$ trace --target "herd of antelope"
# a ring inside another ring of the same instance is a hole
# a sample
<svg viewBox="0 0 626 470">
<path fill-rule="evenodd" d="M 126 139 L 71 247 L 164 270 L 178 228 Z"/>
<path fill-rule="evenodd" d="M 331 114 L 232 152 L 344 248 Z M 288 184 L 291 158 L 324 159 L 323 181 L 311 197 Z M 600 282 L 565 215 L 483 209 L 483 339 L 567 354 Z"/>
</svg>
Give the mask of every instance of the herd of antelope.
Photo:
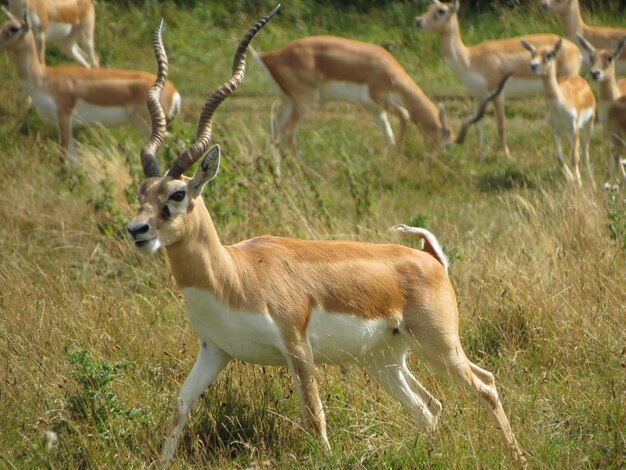
<svg viewBox="0 0 626 470">
<path fill-rule="evenodd" d="M 166 117 L 180 111 L 180 94 L 167 79 L 168 64 L 160 25 L 151 39 L 158 66 L 157 75 L 139 71 L 99 68 L 93 44 L 94 8 L 91 0 L 11 0 L 0 34 L 0 48 L 15 54 L 18 76 L 41 118 L 56 125 L 64 157 L 75 157 L 72 129 L 75 125 L 98 123 L 109 126 L 131 122 L 150 135 L 140 154 L 145 179 L 138 188 L 139 210 L 126 229 L 137 251 L 150 255 L 163 247 L 167 254 L 172 273 L 185 298 L 189 320 L 199 338 L 199 355 L 178 396 L 174 417 L 160 456 L 166 465 L 173 458 L 188 414 L 202 392 L 233 358 L 257 364 L 286 365 L 295 384 L 306 429 L 330 450 L 314 364 L 324 363 L 360 367 L 427 429 L 435 429 L 442 406 L 413 375 L 406 364 L 409 351 L 416 353 L 430 368 L 473 392 L 492 418 L 512 461 L 523 466 L 525 462 L 498 396 L 493 375 L 469 361 L 460 343 L 457 301 L 448 274 L 448 260 L 434 235 L 426 230 L 399 224 L 390 230 L 398 236 L 423 239 L 422 251 L 392 244 L 372 244 L 353 241 L 318 241 L 262 236 L 228 246 L 222 245 L 201 193 L 220 170 L 220 146 L 210 146 L 214 111 L 242 82 L 245 72 L 245 55 L 252 38 L 278 11 L 280 4 L 246 33 L 236 49 L 232 76 L 208 97 L 201 111 L 195 142 L 180 154 L 163 177 L 156 156 L 165 139 Z M 369 43 L 325 35 L 298 39 L 273 52 L 251 53 L 282 95 L 282 107 L 273 124 L 293 154 L 297 152 L 296 135 L 298 124 L 318 101 L 345 100 L 360 103 L 371 112 L 390 145 L 400 147 L 408 120 L 422 133 L 429 154 L 451 143 L 462 143 L 470 125 L 476 124 L 483 154 L 480 123 L 486 106 L 493 100 L 503 153 L 509 155 L 504 118 L 504 98 L 544 94 L 558 159 L 568 180 L 580 184 L 578 135 L 582 133 L 582 155 L 589 174 L 589 142 L 596 110 L 596 97 L 579 73 L 583 67 L 599 85 L 598 116 L 611 147 L 608 184 L 617 169 L 623 185 L 626 179 L 621 159 L 626 137 L 626 79 L 618 82 L 615 75 L 626 73 L 626 30 L 585 26 L 576 0 L 543 0 L 541 7 L 559 14 L 565 37 L 549 34 L 491 40 L 469 47 L 462 42 L 458 18 L 459 4 L 434 2 L 414 23 L 421 30 L 439 33 L 444 60 L 478 102 L 475 113 L 464 121 L 457 135 L 447 123 L 444 107 L 433 103 L 386 49 Z M 51 40 L 83 66 L 49 67 L 45 65 L 45 40 Z M 400 129 L 395 137 L 387 116 L 388 111 L 399 117 Z M 562 137 L 568 142 L 571 170 L 562 151 Z M 197 161 L 199 166 L 191 179 L 183 173 Z"/>
</svg>

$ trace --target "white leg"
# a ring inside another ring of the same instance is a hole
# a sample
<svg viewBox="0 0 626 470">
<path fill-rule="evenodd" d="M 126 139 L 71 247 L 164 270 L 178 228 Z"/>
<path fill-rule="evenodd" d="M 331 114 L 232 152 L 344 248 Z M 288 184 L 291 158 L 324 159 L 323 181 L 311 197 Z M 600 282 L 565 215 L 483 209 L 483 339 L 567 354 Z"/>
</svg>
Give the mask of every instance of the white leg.
<svg viewBox="0 0 626 470">
<path fill-rule="evenodd" d="M 360 366 L 385 390 L 403 405 L 408 412 L 414 417 L 417 423 L 424 423 L 429 430 L 435 430 L 441 408 L 441 404 L 421 386 L 406 367 L 405 362 L 406 351 L 399 353 L 401 357 L 389 347 L 371 354 Z"/>
<path fill-rule="evenodd" d="M 586 170 L 587 174 L 587 177 L 591 183 L 592 187 L 595 188 L 596 186 L 591 167 L 590 163 L 589 152 L 589 144 L 591 136 L 593 130 L 594 116 L 592 116 L 589 121 L 584 124 L 582 131 L 582 155 Z"/>
<path fill-rule="evenodd" d="M 484 136 L 481 122 L 477 122 L 475 125 L 478 142 L 479 158 L 479 159 L 482 163 L 485 159 L 484 142 Z"/>
<path fill-rule="evenodd" d="M 230 361 L 232 358 L 212 344 L 200 340 L 199 354 L 191 371 L 184 383 L 179 393 L 176 404 L 176 408 L 170 429 L 168 433 L 161 452 L 161 462 L 167 464 L 173 457 L 175 453 L 180 435 L 186 421 L 188 412 L 195 404 L 201 394 Z"/>
<path fill-rule="evenodd" d="M 505 121 L 505 105 L 504 94 L 500 93 L 494 100 L 494 105 L 496 114 L 498 130 L 502 148 L 505 154 L 506 158 L 510 158 L 510 152 L 508 147 L 507 136 Z"/>
<path fill-rule="evenodd" d="M 574 178 L 564 159 L 562 150 L 562 146 L 560 138 L 555 131 L 552 135 L 557 158 L 563 170 L 568 181 L 573 181 Z"/>
<path fill-rule="evenodd" d="M 372 115 L 375 122 L 378 128 L 383 132 L 385 137 L 387 141 L 390 146 L 394 146 L 396 142 L 394 136 L 394 134 L 388 119 L 386 111 L 377 109 L 372 111 Z"/>
</svg>

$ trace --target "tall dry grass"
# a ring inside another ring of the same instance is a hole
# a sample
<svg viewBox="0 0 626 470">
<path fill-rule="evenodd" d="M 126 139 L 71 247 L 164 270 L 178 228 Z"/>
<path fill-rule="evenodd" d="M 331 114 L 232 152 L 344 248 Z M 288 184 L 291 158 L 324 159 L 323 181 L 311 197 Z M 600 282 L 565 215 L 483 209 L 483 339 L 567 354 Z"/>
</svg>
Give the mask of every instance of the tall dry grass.
<svg viewBox="0 0 626 470">
<path fill-rule="evenodd" d="M 514 430 L 533 468 L 619 468 L 624 465 L 626 306 L 624 200 L 595 190 L 568 188 L 556 168 L 540 100 L 512 103 L 509 109 L 513 161 L 503 162 L 496 149 L 493 116 L 485 118 L 489 160 L 479 165 L 473 136 L 466 147 L 449 149 L 430 169 L 423 164 L 423 139 L 411 129 L 402 155 L 389 154 L 367 113 L 349 105 L 330 105 L 304 121 L 300 132 L 301 164 L 285 156 L 280 181 L 269 170 L 275 158 L 267 131 L 273 99 L 264 88 L 261 73 L 251 66 L 241 91 L 217 112 L 214 140 L 224 149 L 224 165 L 205 195 L 224 244 L 266 233 L 307 238 L 345 238 L 388 242 L 387 227 L 399 223 L 423 223 L 437 235 L 452 260 L 451 276 L 459 298 L 462 342 L 473 361 L 493 372 Z M 93 130 L 79 133 L 80 157 L 75 167 L 60 167 L 54 132 L 25 109 L 8 57 L 2 55 L 0 99 L 0 371 L 0 461 L 4 467 L 141 467 L 153 465 L 179 389 L 195 358 L 197 344 L 163 254 L 148 258 L 137 255 L 123 236 L 123 221 L 133 213 L 134 190 L 140 179 L 138 153 L 142 140 L 133 130 Z M 416 428 L 407 414 L 358 369 L 343 376 L 333 367 L 321 367 L 319 375 L 333 452 L 325 455 L 301 428 L 298 404 L 286 370 L 234 362 L 208 390 L 189 420 L 174 466 L 180 468 L 298 467 L 313 468 L 500 468 L 508 466 L 495 431 L 475 399 L 413 361 L 411 366 L 425 386 L 445 404 L 440 429 L 431 435 Z M 228 73 L 231 44 L 225 41 L 198 64 L 201 44 L 216 44 L 217 29 L 186 39 L 182 24 L 201 24 L 198 12 L 173 12 L 164 7 L 168 16 L 173 80 L 183 92 L 185 112 L 174 124 L 161 159 L 169 160 L 189 141 L 204 92 Z M 109 29 L 98 33 L 114 45 L 107 60 L 136 55 L 146 62 L 142 31 L 150 28 L 132 8 L 116 28 L 132 45 L 124 48 Z M 259 42 L 261 50 L 298 33 L 277 22 Z M 415 73 L 429 95 L 447 92 L 448 77 L 437 84 L 427 80 L 439 67 Z M 599 131 L 591 142 L 596 181 L 604 174 L 604 148 Z M 443 98 L 455 124 L 470 110 L 470 103 Z M 416 72 L 415 45 L 399 40 L 398 53 Z M 105 5 L 98 11 L 103 24 L 123 15 L 113 6 Z M 250 18 L 235 18 L 224 35 L 234 39 Z M 429 40 L 418 39 L 425 48 L 419 62 L 436 64 Z M 185 69 L 206 71 L 210 58 L 216 59 L 206 84 Z M 58 434 L 58 444 L 48 451 L 47 431 Z"/>
</svg>

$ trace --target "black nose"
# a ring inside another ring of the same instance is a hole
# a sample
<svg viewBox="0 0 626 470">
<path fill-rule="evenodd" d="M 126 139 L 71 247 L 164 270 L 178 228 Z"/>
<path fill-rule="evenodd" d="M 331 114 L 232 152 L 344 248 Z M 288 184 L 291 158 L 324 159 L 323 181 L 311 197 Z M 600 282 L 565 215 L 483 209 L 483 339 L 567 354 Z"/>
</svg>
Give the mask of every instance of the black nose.
<svg viewBox="0 0 626 470">
<path fill-rule="evenodd" d="M 533 71 L 537 71 L 538 69 L 538 64 L 534 63 L 531 63 L 530 65 L 530 69 Z"/>
<path fill-rule="evenodd" d="M 596 70 L 592 70 L 591 72 L 590 70 L 590 74 L 592 78 L 592 79 L 597 80 L 600 78 L 600 72 Z"/>
<path fill-rule="evenodd" d="M 415 26 L 419 28 L 422 28 L 423 26 L 423 19 L 419 17 L 415 19 Z"/>
<path fill-rule="evenodd" d="M 127 226 L 127 230 L 129 234 L 133 237 L 135 237 L 138 235 L 145 233 L 149 230 L 149 224 L 145 223 L 129 223 Z"/>
</svg>

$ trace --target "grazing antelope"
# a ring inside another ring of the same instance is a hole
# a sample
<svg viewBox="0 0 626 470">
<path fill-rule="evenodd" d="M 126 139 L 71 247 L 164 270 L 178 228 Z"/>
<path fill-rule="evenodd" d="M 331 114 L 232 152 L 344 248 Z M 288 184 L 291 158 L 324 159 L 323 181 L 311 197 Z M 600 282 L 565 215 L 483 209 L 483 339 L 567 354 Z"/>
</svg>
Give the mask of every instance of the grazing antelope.
<svg viewBox="0 0 626 470">
<path fill-rule="evenodd" d="M 505 97 L 521 97 L 539 95 L 543 89 L 541 82 L 528 69 L 527 55 L 517 38 L 489 40 L 469 47 L 464 44 L 461 35 L 458 19 L 459 4 L 458 0 L 453 3 L 442 3 L 437 0 L 431 0 L 432 4 L 424 14 L 415 19 L 415 24 L 418 29 L 437 33 L 440 38 L 441 48 L 445 63 L 463 83 L 468 93 L 475 98 L 480 98 L 488 91 L 493 90 L 506 73 L 513 71 L 513 76 L 503 91 L 494 101 L 498 129 L 502 148 L 506 156 L 510 158 L 505 123 Z M 581 65 L 581 55 L 577 47 L 569 41 L 565 41 L 556 64 L 557 76 L 577 75 Z M 528 40 L 537 47 L 550 46 L 559 38 L 555 35 L 547 34 L 527 36 Z M 477 125 L 481 160 L 484 159 L 482 132 Z"/>
<path fill-rule="evenodd" d="M 306 428 L 321 441 L 323 448 L 330 449 L 322 404 L 317 385 L 315 363 L 358 364 L 427 428 L 435 428 L 442 406 L 411 374 L 405 360 L 410 349 L 420 353 L 431 367 L 474 392 L 491 415 L 507 450 L 520 464 L 524 461 L 498 396 L 493 375 L 468 361 L 459 340 L 457 301 L 447 273 L 447 260 L 436 238 L 426 230 L 398 225 L 393 230 L 403 236 L 424 238 L 424 252 L 399 245 L 370 244 L 352 241 L 318 241 L 262 236 L 227 246 L 222 245 L 201 194 L 205 185 L 217 175 L 220 162 L 219 146 L 208 149 L 212 133 L 212 118 L 217 107 L 235 90 L 244 78 L 246 49 L 253 36 L 275 13 L 278 6 L 245 34 L 237 49 L 231 78 L 208 97 L 201 113 L 195 143 L 181 153 L 163 177 L 155 156 L 162 142 L 166 119 L 157 97 L 166 78 L 167 60 L 158 29 L 153 42 L 159 66 L 158 79 L 147 98 L 153 121 L 152 135 L 140 154 L 146 179 L 138 187 L 139 210 L 127 229 L 136 250 L 149 255 L 164 247 L 175 279 L 185 298 L 189 320 L 199 337 L 199 355 L 178 396 L 173 421 L 162 450 L 161 461 L 167 463 L 173 458 L 187 415 L 205 389 L 232 359 L 261 364 L 287 366 L 296 387 Z M 183 172 L 200 159 L 198 168 L 193 178 L 183 177 Z"/>
<path fill-rule="evenodd" d="M 543 10 L 553 12 L 558 15 L 562 25 L 564 36 L 570 40 L 576 43 L 578 34 L 582 36 L 592 45 L 596 48 L 603 49 L 612 49 L 623 36 L 626 35 L 626 28 L 596 27 L 586 25 L 583 21 L 578 0 L 542 0 L 541 6 Z M 619 75 L 626 75 L 626 51 L 622 51 L 622 54 L 615 58 L 616 73 Z M 583 55 L 583 65 L 586 71 L 591 67 L 589 56 Z"/>
<path fill-rule="evenodd" d="M 21 21 L 3 8 L 8 18 L 0 30 L 0 50 L 7 50 L 13 52 L 16 59 L 18 76 L 23 87 L 30 97 L 39 115 L 44 121 L 55 125 L 58 131 L 60 144 L 64 158 L 73 158 L 76 152 L 72 129 L 76 126 L 97 124 L 112 127 L 133 122 L 141 131 L 150 132 L 150 117 L 145 101 L 146 94 L 155 78 L 154 74 L 141 71 L 110 69 L 87 69 L 75 66 L 47 67 L 38 61 L 33 34 L 30 27 L 28 14 Z M 171 116 L 180 110 L 180 95 L 169 81 L 165 86 L 162 102 Z"/>
<path fill-rule="evenodd" d="M 400 149 L 407 122 L 412 121 L 423 135 L 428 154 L 451 143 L 461 143 L 468 125 L 475 123 L 466 121 L 462 128 L 462 137 L 454 139 L 454 133 L 447 123 L 443 106 L 435 106 L 392 55 L 381 46 L 354 40 L 331 36 L 312 36 L 293 41 L 275 51 L 258 54 L 252 50 L 252 55 L 270 79 L 281 92 L 283 101 L 279 114 L 272 127 L 283 135 L 292 153 L 296 154 L 296 136 L 298 124 L 318 101 L 325 102 L 339 100 L 359 103 L 371 112 L 377 125 L 382 129 L 389 144 Z M 396 139 L 387 117 L 387 110 L 396 114 L 400 121 L 400 130 Z M 500 92 L 501 87 L 494 96 L 485 96 L 477 108 L 480 109 Z"/>
<path fill-rule="evenodd" d="M 590 166 L 588 150 L 593 125 L 595 109 L 595 99 L 592 91 L 587 82 L 581 77 L 577 75 L 557 78 L 555 64 L 564 39 L 559 38 L 553 47 L 544 47 L 537 49 L 523 38 L 519 41 L 531 54 L 530 68 L 535 75 L 540 76 L 544 86 L 544 93 L 548 108 L 546 119 L 552 129 L 553 139 L 557 157 L 568 180 L 581 184 L 579 165 L 579 135 L 582 130 L 582 153 L 588 176 L 593 185 L 593 177 Z M 573 171 L 570 170 L 563 157 L 561 140 L 564 136 L 568 142 Z"/>
<path fill-rule="evenodd" d="M 598 112 L 599 120 L 602 124 L 604 129 L 606 138 L 609 145 L 608 168 L 608 178 L 606 186 L 611 188 L 611 182 L 617 168 L 622 175 L 621 163 L 621 154 L 614 152 L 611 148 L 614 139 L 610 135 L 607 122 L 608 109 L 613 102 L 622 96 L 626 96 L 626 79 L 617 81 L 615 75 L 615 58 L 618 57 L 626 44 L 626 35 L 619 41 L 615 48 L 611 50 L 601 49 L 596 49 L 582 36 L 578 34 L 578 39 L 581 47 L 589 53 L 591 67 L 589 73 L 593 80 L 598 83 L 599 96 L 598 103 Z"/>
<path fill-rule="evenodd" d="M 622 186 L 626 188 L 626 161 L 621 158 L 625 156 L 626 144 L 626 94 L 613 102 L 609 107 L 607 111 L 607 125 L 608 131 L 611 141 L 612 165 L 616 166 L 621 180 Z M 613 189 L 617 188 L 617 185 L 610 186 L 610 179 L 609 182 L 609 187 Z M 612 178 L 613 166 L 610 167 L 611 176 Z"/>
<path fill-rule="evenodd" d="M 383 132 L 389 145 L 400 150 L 407 122 L 411 120 L 423 134 L 428 152 L 432 152 L 453 137 L 446 123 L 442 108 L 438 109 L 387 50 L 378 45 L 332 36 L 312 36 L 293 41 L 274 51 L 257 54 L 252 50 L 253 56 L 282 95 L 283 101 L 282 106 L 272 127 L 282 134 L 292 153 L 296 154 L 296 136 L 299 123 L 314 106 L 317 101 L 324 102 L 341 100 L 359 103 L 371 112 L 376 124 Z M 400 129 L 396 139 L 387 116 L 389 110 L 400 119 Z"/>
<path fill-rule="evenodd" d="M 27 12 L 36 41 L 38 57 L 41 64 L 45 64 L 45 46 L 47 40 L 58 46 L 60 50 L 85 67 L 100 67 L 94 46 L 95 10 L 92 0 L 9 0 L 9 9 L 14 16 L 20 18 Z M 83 51 L 78 44 L 79 40 L 88 51 Z"/>
</svg>

